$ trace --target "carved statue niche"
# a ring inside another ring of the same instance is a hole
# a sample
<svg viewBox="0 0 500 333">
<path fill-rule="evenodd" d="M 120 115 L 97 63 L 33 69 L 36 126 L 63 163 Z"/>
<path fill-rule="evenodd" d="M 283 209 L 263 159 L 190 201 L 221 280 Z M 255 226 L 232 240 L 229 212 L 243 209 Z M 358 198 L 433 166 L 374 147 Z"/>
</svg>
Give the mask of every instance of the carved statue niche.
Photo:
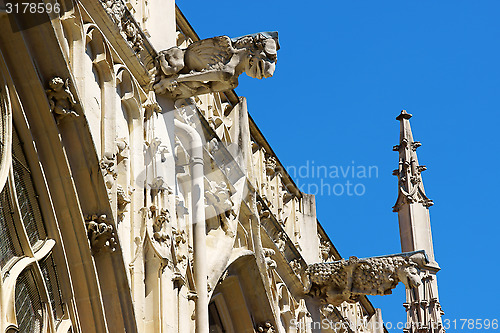
<svg viewBox="0 0 500 333">
<path fill-rule="evenodd" d="M 50 109 L 53 113 L 57 124 L 59 124 L 60 120 L 68 115 L 76 117 L 80 116 L 72 109 L 77 103 L 74 98 L 69 88 L 69 78 L 65 81 L 60 77 L 55 77 L 50 80 L 49 85 L 49 89 L 46 90 L 47 97 L 49 101 Z"/>
<path fill-rule="evenodd" d="M 317 263 L 309 265 L 305 272 L 304 281 L 305 285 L 304 292 L 318 298 L 322 301 L 336 306 L 345 301 L 350 302 L 357 302 L 360 295 L 389 295 L 399 282 L 403 282 L 408 289 L 413 288 L 421 284 L 418 268 L 423 268 L 428 261 L 424 251 L 417 251 L 387 256 L 361 259 L 350 257 L 348 261 L 344 259 L 328 263 Z"/>
<path fill-rule="evenodd" d="M 219 36 L 198 41 L 191 44 L 185 49 L 174 47 L 160 52 L 156 60 L 159 77 L 153 86 L 157 94 L 166 94 L 175 99 L 186 98 L 212 92 L 221 92 L 233 89 L 238 86 L 238 76 L 244 72 L 251 77 L 260 79 L 269 77 L 273 75 L 277 58 L 277 51 L 279 47 L 277 32 L 261 32 L 232 39 L 227 36 Z"/>
</svg>

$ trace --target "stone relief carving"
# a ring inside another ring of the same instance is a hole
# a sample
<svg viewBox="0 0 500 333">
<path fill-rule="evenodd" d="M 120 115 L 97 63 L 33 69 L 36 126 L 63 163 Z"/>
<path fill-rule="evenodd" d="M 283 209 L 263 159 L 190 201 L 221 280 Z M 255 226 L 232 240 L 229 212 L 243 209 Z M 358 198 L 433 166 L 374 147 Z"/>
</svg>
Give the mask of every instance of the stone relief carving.
<svg viewBox="0 0 500 333">
<path fill-rule="evenodd" d="M 77 103 L 75 100 L 73 95 L 70 90 L 69 85 L 69 78 L 65 81 L 60 77 L 55 77 L 50 80 L 49 85 L 49 89 L 46 90 L 47 98 L 48 98 L 51 112 L 53 113 L 57 124 L 59 124 L 60 120 L 64 118 L 69 115 L 71 116 L 78 117 L 79 115 L 74 111 L 74 107 Z"/>
<path fill-rule="evenodd" d="M 153 231 L 153 239 L 160 243 L 166 242 L 170 239 L 169 235 L 165 231 L 165 227 L 164 229 L 165 224 L 170 221 L 170 214 L 168 210 L 163 208 L 159 209 L 154 205 L 151 205 L 150 208 L 149 217 L 152 219 L 153 223 L 152 227 Z"/>
<path fill-rule="evenodd" d="M 257 204 L 257 206 L 261 223 L 268 221 L 266 220 L 271 220 L 271 213 L 269 209 L 262 204 L 262 202 L 258 201 Z"/>
<path fill-rule="evenodd" d="M 158 114 L 162 112 L 162 109 L 160 105 L 155 101 L 147 101 L 143 106 L 145 111 L 144 116 L 146 121 L 154 114 Z"/>
<path fill-rule="evenodd" d="M 275 261 L 271 257 L 275 255 L 275 251 L 273 249 L 267 248 L 263 248 L 264 255 L 265 257 L 265 261 L 268 268 L 269 269 L 276 269 L 277 265 Z"/>
<path fill-rule="evenodd" d="M 179 230 L 172 225 L 172 248 L 174 260 L 174 268 L 172 280 L 176 288 L 179 288 L 187 283 L 186 278 L 182 272 L 185 272 L 188 264 L 188 258 L 186 254 L 186 250 L 182 245 L 187 243 L 187 239 L 186 234 L 184 230 Z M 190 252 L 188 247 L 187 252 Z"/>
<path fill-rule="evenodd" d="M 142 36 L 139 31 L 138 27 L 132 19 L 130 15 L 127 15 L 127 10 L 125 5 L 122 0 L 101 0 L 102 5 L 115 24 L 117 24 L 121 34 L 123 37 L 134 51 L 139 58 L 140 56 L 139 52 L 143 50 L 143 46 L 144 42 Z"/>
<path fill-rule="evenodd" d="M 207 149 L 212 159 L 215 159 L 214 155 L 215 155 L 220 148 L 220 145 L 218 139 L 214 137 L 208 142 L 207 143 Z"/>
<path fill-rule="evenodd" d="M 126 10 L 125 5 L 121 0 L 101 0 L 101 3 L 105 9 L 107 13 L 112 19 L 116 24 L 120 24 L 123 16 L 124 16 Z"/>
<path fill-rule="evenodd" d="M 118 175 L 117 174 L 115 170 L 115 167 L 116 155 L 111 153 L 105 153 L 101 159 L 100 164 L 101 171 L 102 171 L 106 187 L 108 189 L 108 193 L 109 195 L 110 191 L 114 185 Z"/>
<path fill-rule="evenodd" d="M 123 36 L 127 41 L 129 45 L 139 57 L 140 52 L 144 49 L 144 42 L 139 30 L 135 24 L 129 19 L 123 19 L 121 26 L 121 31 Z"/>
<path fill-rule="evenodd" d="M 275 157 L 270 155 L 268 155 L 265 161 L 265 165 L 266 173 L 268 176 L 272 177 L 275 175 L 277 167 L 277 161 Z"/>
<path fill-rule="evenodd" d="M 116 143 L 118 154 L 117 154 L 120 159 L 128 159 L 129 157 L 129 153 L 130 149 L 127 140 L 124 138 L 118 138 L 114 141 L 116 141 Z"/>
<path fill-rule="evenodd" d="M 281 231 L 277 234 L 277 235 L 274 241 L 279 251 L 284 254 L 286 246 L 286 241 L 287 237 L 285 233 Z"/>
<path fill-rule="evenodd" d="M 294 259 L 288 263 L 290 264 L 290 265 L 292 269 L 295 274 L 296 275 L 300 278 L 301 277 L 302 269 L 302 265 L 298 259 Z"/>
<path fill-rule="evenodd" d="M 328 261 L 328 260 L 330 257 L 332 251 L 332 247 L 331 246 L 326 240 L 322 239 L 320 239 L 320 251 L 321 257 L 323 261 Z"/>
<path fill-rule="evenodd" d="M 267 321 L 267 322 L 257 325 L 256 330 L 256 332 L 261 333 L 275 333 L 277 332 L 274 326 L 271 322 Z"/>
<path fill-rule="evenodd" d="M 215 37 L 198 41 L 191 44 L 185 49 L 174 47 L 160 52 L 157 61 L 157 74 L 153 88 L 159 94 L 165 94 L 174 99 L 186 98 L 212 92 L 220 92 L 234 89 L 238 84 L 238 76 L 244 72 L 252 77 L 261 79 L 265 77 L 271 77 L 274 72 L 279 46 L 277 32 L 264 32 L 232 39 L 227 36 Z"/>
<path fill-rule="evenodd" d="M 130 187 L 126 190 L 120 185 L 117 185 L 117 208 L 118 220 L 122 221 L 124 213 L 127 211 L 127 207 L 129 203 L 130 205 L 131 199 L 130 195 L 132 194 Z"/>
<path fill-rule="evenodd" d="M 93 253 L 96 254 L 100 252 L 106 248 L 112 251 L 116 249 L 117 245 L 116 234 L 113 226 L 107 223 L 107 217 L 104 213 L 103 215 L 95 215 L 89 216 L 85 218 L 85 222 L 87 231 L 87 235 L 89 239 L 91 247 Z"/>
<path fill-rule="evenodd" d="M 382 257 L 377 257 L 362 259 L 351 257 L 347 260 L 343 259 L 338 261 L 327 263 L 318 263 L 309 265 L 305 271 L 304 278 L 304 292 L 325 302 L 336 306 L 345 301 L 350 302 L 356 302 L 361 295 L 389 295 L 399 282 L 403 282 L 407 288 L 412 288 L 422 284 L 417 268 L 424 266 L 427 259 L 423 250 L 419 251 Z"/>
<path fill-rule="evenodd" d="M 228 235 L 233 236 L 234 232 L 229 222 L 230 217 L 235 215 L 233 208 L 233 203 L 231 200 L 231 191 L 226 182 L 224 181 L 216 182 L 207 180 L 208 185 L 205 193 L 205 197 L 206 205 L 214 208 L 221 227 L 224 232 Z"/>
</svg>

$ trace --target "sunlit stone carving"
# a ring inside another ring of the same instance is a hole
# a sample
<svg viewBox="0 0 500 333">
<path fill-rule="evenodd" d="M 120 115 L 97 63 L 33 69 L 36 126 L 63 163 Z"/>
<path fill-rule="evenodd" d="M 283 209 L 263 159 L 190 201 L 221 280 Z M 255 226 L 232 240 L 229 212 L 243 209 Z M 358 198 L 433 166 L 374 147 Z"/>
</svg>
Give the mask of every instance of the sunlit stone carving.
<svg viewBox="0 0 500 333">
<path fill-rule="evenodd" d="M 348 261 L 344 259 L 328 263 L 317 263 L 309 265 L 305 272 L 305 293 L 316 297 L 329 304 L 338 305 L 345 301 L 356 302 L 361 295 L 389 295 L 399 282 L 403 282 L 408 289 L 421 285 L 421 280 L 417 270 L 425 265 L 427 259 L 424 251 L 418 251 L 387 256 L 361 259 L 350 257 Z"/>
<path fill-rule="evenodd" d="M 165 94 L 174 99 L 185 98 L 212 92 L 220 92 L 234 89 L 238 84 L 238 76 L 244 72 L 251 77 L 260 79 L 271 77 L 274 72 L 277 59 L 277 51 L 279 47 L 277 32 L 262 32 L 255 34 L 232 39 L 227 36 L 219 36 L 194 42 L 185 49 L 174 47 L 159 53 L 157 64 L 159 76 L 153 87 L 158 94 Z"/>
</svg>

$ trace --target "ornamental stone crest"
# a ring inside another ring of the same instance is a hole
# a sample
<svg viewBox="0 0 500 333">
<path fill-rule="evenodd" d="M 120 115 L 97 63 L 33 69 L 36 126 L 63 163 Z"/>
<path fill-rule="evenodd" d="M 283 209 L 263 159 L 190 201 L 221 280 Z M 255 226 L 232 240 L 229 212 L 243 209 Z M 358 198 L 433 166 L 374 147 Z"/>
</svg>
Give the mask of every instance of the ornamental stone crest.
<svg viewBox="0 0 500 333">
<path fill-rule="evenodd" d="M 385 256 L 360 259 L 356 257 L 327 263 L 317 263 L 309 265 L 305 272 L 304 284 L 305 284 L 304 292 L 318 298 L 325 303 L 336 306 L 345 301 L 354 302 L 358 301 L 359 296 L 366 295 L 389 295 L 399 282 L 403 282 L 408 289 L 416 287 L 421 284 L 418 268 L 423 268 L 427 260 L 424 250 Z"/>
<path fill-rule="evenodd" d="M 244 72 L 251 77 L 260 79 L 271 77 L 274 72 L 277 59 L 277 51 L 279 47 L 277 32 L 263 32 L 231 39 L 227 36 L 219 36 L 198 41 L 191 44 L 185 49 L 175 47 L 159 52 L 157 59 L 157 77 L 153 87 L 157 94 L 165 94 L 174 99 L 186 98 L 207 93 L 227 91 L 237 87 L 239 75 Z"/>
</svg>

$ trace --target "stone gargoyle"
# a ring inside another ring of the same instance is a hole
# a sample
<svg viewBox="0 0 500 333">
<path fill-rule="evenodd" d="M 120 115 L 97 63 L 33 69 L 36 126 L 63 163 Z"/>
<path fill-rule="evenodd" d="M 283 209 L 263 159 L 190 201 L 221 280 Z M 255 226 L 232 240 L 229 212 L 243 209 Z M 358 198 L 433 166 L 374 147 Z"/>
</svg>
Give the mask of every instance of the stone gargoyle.
<svg viewBox="0 0 500 333">
<path fill-rule="evenodd" d="M 305 285 L 304 292 L 315 298 L 319 298 L 322 302 L 336 306 L 345 301 L 350 302 L 356 302 L 361 295 L 389 295 L 399 282 L 403 282 L 407 288 L 413 288 L 419 286 L 421 282 L 418 269 L 423 268 L 428 261 L 424 251 L 416 251 L 392 255 L 360 259 L 356 257 L 351 257 L 347 260 L 343 259 L 338 261 L 326 263 L 317 263 L 309 265 L 305 271 L 303 279 Z"/>
<path fill-rule="evenodd" d="M 262 32 L 231 39 L 227 36 L 220 36 L 197 41 L 191 44 L 185 49 L 174 47 L 160 52 L 156 60 L 157 66 L 157 75 L 153 87 L 156 93 L 165 94 L 174 99 L 186 98 L 207 93 L 227 91 L 237 87 L 239 75 L 245 72 L 251 77 L 260 79 L 271 77 L 274 73 L 279 45 L 277 32 Z"/>
</svg>

